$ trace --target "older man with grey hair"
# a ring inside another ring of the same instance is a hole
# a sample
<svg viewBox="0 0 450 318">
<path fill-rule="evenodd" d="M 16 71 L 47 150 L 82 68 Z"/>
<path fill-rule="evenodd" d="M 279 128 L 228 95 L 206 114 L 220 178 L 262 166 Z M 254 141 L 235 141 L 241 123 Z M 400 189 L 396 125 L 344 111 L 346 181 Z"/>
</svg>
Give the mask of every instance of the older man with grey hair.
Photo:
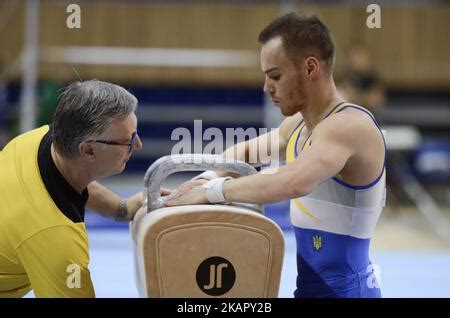
<svg viewBox="0 0 450 318">
<path fill-rule="evenodd" d="M 117 220 L 130 220 L 142 204 L 142 192 L 124 200 L 94 180 L 122 172 L 133 151 L 142 149 L 142 144 L 137 132 L 137 99 L 125 89 L 117 85 L 96 80 L 71 83 L 61 95 L 52 126 L 44 126 L 20 135 L 9 143 L 0 154 L 0 297 L 21 297 L 33 288 L 36 297 L 95 297 L 94 290 L 88 267 L 89 261 L 88 240 L 84 220 L 85 206 Z"/>
</svg>

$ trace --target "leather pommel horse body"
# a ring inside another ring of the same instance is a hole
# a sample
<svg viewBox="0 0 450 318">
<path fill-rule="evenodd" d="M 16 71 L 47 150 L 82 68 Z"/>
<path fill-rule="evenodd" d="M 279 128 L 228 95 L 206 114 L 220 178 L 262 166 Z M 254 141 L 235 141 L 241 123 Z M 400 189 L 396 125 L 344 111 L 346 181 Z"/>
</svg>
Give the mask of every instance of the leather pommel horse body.
<svg viewBox="0 0 450 318">
<path fill-rule="evenodd" d="M 164 207 L 160 192 L 162 182 L 172 173 L 183 171 L 214 170 L 227 171 L 244 176 L 257 172 L 253 167 L 243 162 L 226 160 L 214 155 L 174 155 L 162 157 L 150 166 L 144 178 L 144 192 L 146 196 L 143 207 L 139 210 L 130 226 L 134 245 L 135 277 L 139 292 L 141 297 L 201 298 L 209 297 L 261 298 L 278 296 L 284 252 L 284 239 L 282 231 L 276 223 L 263 215 L 262 206 L 247 204 L 213 205 L 199 205 Z"/>
</svg>

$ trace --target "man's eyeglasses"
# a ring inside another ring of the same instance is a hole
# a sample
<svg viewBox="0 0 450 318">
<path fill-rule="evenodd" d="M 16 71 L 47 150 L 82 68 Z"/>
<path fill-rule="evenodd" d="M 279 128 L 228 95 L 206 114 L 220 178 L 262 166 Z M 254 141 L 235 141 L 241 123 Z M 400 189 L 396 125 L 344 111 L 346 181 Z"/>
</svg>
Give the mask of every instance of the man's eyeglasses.
<svg viewBox="0 0 450 318">
<path fill-rule="evenodd" d="M 121 143 L 113 141 L 103 140 L 88 140 L 88 142 L 93 142 L 100 143 L 108 145 L 126 146 L 129 147 L 128 150 L 129 154 L 132 151 L 135 140 L 138 135 L 137 131 L 135 131 L 132 135 L 130 142 L 131 143 Z"/>
</svg>

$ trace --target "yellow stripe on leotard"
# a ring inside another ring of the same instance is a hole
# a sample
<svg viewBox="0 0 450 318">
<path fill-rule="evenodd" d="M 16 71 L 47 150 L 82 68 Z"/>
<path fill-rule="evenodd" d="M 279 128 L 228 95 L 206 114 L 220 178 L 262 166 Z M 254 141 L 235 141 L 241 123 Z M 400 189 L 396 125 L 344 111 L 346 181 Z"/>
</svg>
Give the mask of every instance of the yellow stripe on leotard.
<svg viewBox="0 0 450 318">
<path fill-rule="evenodd" d="M 286 152 L 286 159 L 287 163 L 290 163 L 296 160 L 295 155 L 295 149 L 297 145 L 297 141 L 301 130 L 304 127 L 305 123 L 302 119 L 302 122 L 299 124 L 291 135 L 288 141 Z"/>
<path fill-rule="evenodd" d="M 286 159 L 287 163 L 290 163 L 296 160 L 295 153 L 295 149 L 297 145 L 297 141 L 300 133 L 305 124 L 303 120 L 296 128 L 293 133 L 292 133 L 288 142 L 286 154 Z M 296 207 L 305 214 L 317 220 L 319 220 L 316 216 L 305 208 L 298 198 L 294 199 L 293 200 L 293 201 Z"/>
<path fill-rule="evenodd" d="M 300 133 L 305 124 L 306 123 L 302 120 L 291 135 L 288 142 L 286 153 L 286 159 L 287 163 L 291 163 L 297 159 L 295 154 Z M 298 198 L 292 200 L 296 207 L 305 214 L 314 219 L 318 220 L 320 219 L 307 209 L 305 207 Z M 339 111 L 346 106 L 350 104 L 349 103 L 344 102 L 333 109 L 328 116 Z M 307 139 L 300 151 L 302 151 L 311 145 L 312 137 L 312 133 Z M 356 105 L 351 104 L 352 106 Z"/>
</svg>

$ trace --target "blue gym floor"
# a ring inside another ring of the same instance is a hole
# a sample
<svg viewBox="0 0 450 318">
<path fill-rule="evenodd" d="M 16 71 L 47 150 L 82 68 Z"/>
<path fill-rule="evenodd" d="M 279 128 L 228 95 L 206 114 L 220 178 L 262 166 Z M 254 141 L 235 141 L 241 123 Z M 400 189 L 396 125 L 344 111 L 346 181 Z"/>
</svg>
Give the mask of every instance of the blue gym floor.
<svg viewBox="0 0 450 318">
<path fill-rule="evenodd" d="M 444 251 L 438 252 L 384 251 L 372 253 L 372 260 L 381 270 L 381 285 L 383 297 L 450 297 L 450 251 Z M 89 230 L 89 235 L 91 255 L 91 262 L 90 269 L 97 297 L 111 297 L 128 298 L 139 297 L 134 278 L 132 242 L 128 229 L 124 228 L 117 229 L 95 229 Z M 291 298 L 295 287 L 296 274 L 295 253 L 295 239 L 292 231 L 285 232 L 286 247 L 279 296 L 285 298 Z M 26 297 L 33 297 L 32 292 Z"/>
<path fill-rule="evenodd" d="M 381 285 L 383 297 L 450 297 L 450 252 L 385 252 L 372 252 L 372 262 L 378 265 L 381 270 Z M 91 251 L 91 272 L 97 297 L 138 297 L 134 276 L 132 242 L 127 228 L 119 230 L 91 230 L 89 234 Z M 295 239 L 292 231 L 288 231 L 285 236 L 286 244 L 285 255 L 280 288 L 279 297 L 291 298 L 295 288 L 296 274 Z"/>
</svg>

